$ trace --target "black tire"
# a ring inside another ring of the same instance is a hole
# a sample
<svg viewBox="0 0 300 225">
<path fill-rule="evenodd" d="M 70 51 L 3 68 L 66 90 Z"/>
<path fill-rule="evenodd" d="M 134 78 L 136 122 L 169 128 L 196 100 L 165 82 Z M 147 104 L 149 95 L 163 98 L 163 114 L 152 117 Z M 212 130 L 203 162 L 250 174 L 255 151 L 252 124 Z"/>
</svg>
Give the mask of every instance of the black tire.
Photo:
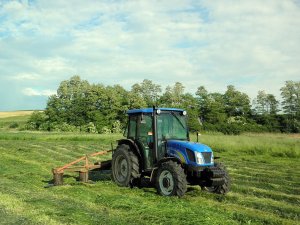
<svg viewBox="0 0 300 225">
<path fill-rule="evenodd" d="M 158 169 L 156 179 L 156 187 L 159 194 L 165 196 L 175 196 L 175 195 L 180 197 L 184 195 L 187 190 L 187 182 L 186 175 L 181 165 L 173 161 L 168 161 L 163 163 L 162 163 L 160 167 Z"/>
<path fill-rule="evenodd" d="M 230 191 L 231 181 L 229 175 L 225 166 L 221 163 L 215 163 L 215 167 L 219 168 L 219 169 L 224 171 L 225 173 L 224 177 L 225 181 L 225 183 L 223 185 L 207 187 L 202 187 L 202 189 L 206 190 L 213 193 L 220 194 L 225 194 Z"/>
<path fill-rule="evenodd" d="M 139 166 L 139 161 L 137 156 L 131 151 L 129 146 L 124 144 L 118 146 L 114 154 L 113 153 L 112 164 L 112 180 L 119 186 L 126 187 L 133 186 L 134 182 L 134 180 L 138 179 L 140 177 Z"/>
</svg>

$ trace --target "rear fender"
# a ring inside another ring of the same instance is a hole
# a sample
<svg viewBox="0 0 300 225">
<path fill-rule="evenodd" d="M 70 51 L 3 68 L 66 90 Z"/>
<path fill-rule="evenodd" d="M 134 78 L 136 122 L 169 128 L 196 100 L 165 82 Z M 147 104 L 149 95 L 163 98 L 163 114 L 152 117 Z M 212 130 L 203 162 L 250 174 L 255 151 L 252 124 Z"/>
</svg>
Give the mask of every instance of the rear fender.
<svg viewBox="0 0 300 225">
<path fill-rule="evenodd" d="M 144 163 L 142 159 L 142 154 L 139 148 L 133 140 L 129 139 L 121 139 L 117 141 L 119 146 L 123 144 L 128 145 L 133 152 L 138 156 L 141 166 L 142 164 L 142 168 L 144 167 Z"/>
</svg>

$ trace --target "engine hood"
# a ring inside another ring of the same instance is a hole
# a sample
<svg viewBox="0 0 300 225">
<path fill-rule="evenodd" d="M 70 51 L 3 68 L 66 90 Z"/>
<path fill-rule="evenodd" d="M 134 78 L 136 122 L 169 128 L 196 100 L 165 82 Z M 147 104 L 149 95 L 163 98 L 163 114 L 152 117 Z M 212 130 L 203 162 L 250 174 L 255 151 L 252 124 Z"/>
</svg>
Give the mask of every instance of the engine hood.
<svg viewBox="0 0 300 225">
<path fill-rule="evenodd" d="M 199 143 L 186 141 L 174 140 L 168 140 L 167 143 L 167 147 L 169 148 L 178 149 L 182 149 L 180 150 L 186 149 L 186 148 L 196 152 L 212 152 L 212 149 L 206 145 Z"/>
</svg>

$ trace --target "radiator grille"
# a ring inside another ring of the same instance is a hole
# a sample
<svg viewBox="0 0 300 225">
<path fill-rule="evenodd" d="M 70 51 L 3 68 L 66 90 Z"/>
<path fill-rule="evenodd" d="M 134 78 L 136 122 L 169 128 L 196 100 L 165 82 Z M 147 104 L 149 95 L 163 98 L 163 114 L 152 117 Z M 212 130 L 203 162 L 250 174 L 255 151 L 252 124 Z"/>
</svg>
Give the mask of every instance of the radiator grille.
<svg viewBox="0 0 300 225">
<path fill-rule="evenodd" d="M 211 157 L 212 153 L 210 152 L 202 152 L 203 160 L 204 158 L 204 163 L 211 163 Z"/>
</svg>

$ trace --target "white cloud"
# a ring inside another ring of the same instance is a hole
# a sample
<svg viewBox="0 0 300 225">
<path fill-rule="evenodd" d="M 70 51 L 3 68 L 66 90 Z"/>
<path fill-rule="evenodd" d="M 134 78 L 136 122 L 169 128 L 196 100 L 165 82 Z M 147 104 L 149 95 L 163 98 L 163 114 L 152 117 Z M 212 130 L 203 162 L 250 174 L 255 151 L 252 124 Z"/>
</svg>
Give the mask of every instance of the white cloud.
<svg viewBox="0 0 300 225">
<path fill-rule="evenodd" d="M 48 96 L 56 94 L 56 91 L 55 90 L 51 90 L 45 89 L 47 90 L 42 90 L 41 93 L 42 96 Z"/>
<path fill-rule="evenodd" d="M 56 94 L 56 91 L 52 90 L 43 90 L 39 91 L 32 88 L 26 88 L 22 90 L 22 93 L 27 96 L 48 96 Z"/>
<path fill-rule="evenodd" d="M 12 79 L 21 81 L 28 80 L 39 80 L 40 78 L 40 76 L 36 74 L 30 73 L 22 73 L 18 74 L 14 76 L 11 77 Z"/>
<path fill-rule="evenodd" d="M 0 24 L 0 77 L 7 74 L 24 88 L 23 80 L 30 83 L 25 85 L 34 86 L 38 85 L 50 89 L 56 89 L 59 82 L 77 73 L 91 82 L 102 82 L 106 84 L 123 84 L 129 89 L 134 82 L 139 82 L 146 78 L 165 86 L 180 80 L 185 86 L 187 91 L 195 92 L 198 86 L 203 85 L 210 91 L 223 91 L 231 83 L 254 98 L 258 90 L 262 89 L 279 96 L 279 90 L 284 84 L 284 80 L 299 80 L 300 69 L 299 65 L 300 57 L 300 6 L 294 0 L 238 1 L 186 1 L 182 0 L 153 2 L 149 1 L 74 1 L 76 2 L 39 0 L 29 4 L 9 1 L 2 4 Z M 33 95 L 42 95 L 42 91 L 26 90 Z"/>
<path fill-rule="evenodd" d="M 37 70 L 41 71 L 41 73 L 45 74 L 61 72 L 70 73 L 74 71 L 73 67 L 70 61 L 61 57 L 52 57 L 54 58 L 41 59 L 37 59 L 32 62 L 32 66 L 35 67 L 36 67 Z"/>
</svg>

